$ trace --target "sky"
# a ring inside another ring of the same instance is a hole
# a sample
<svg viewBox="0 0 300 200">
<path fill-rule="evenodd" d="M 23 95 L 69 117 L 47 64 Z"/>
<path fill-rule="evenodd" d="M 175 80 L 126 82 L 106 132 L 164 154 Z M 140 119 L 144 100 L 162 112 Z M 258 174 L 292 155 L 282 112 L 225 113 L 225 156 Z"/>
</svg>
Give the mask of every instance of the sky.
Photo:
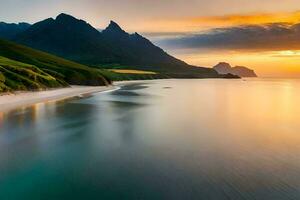
<svg viewBox="0 0 300 200">
<path fill-rule="evenodd" d="M 0 0 L 0 21 L 11 22 L 26 22 L 33 23 L 50 17 L 54 17 L 63 12 L 87 21 L 96 28 L 105 28 L 110 20 L 114 20 L 128 32 L 140 32 L 169 53 L 193 65 L 211 67 L 219 62 L 229 62 L 232 66 L 241 65 L 254 69 L 260 76 L 273 77 L 300 77 L 300 4 L 298 0 L 213 0 L 94 0 Z"/>
</svg>

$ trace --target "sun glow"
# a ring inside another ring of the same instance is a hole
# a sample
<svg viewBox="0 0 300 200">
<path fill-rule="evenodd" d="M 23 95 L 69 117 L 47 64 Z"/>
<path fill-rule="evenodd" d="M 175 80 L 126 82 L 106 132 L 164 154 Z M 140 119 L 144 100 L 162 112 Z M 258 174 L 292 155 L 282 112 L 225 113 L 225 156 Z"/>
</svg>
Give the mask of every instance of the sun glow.
<svg viewBox="0 0 300 200">
<path fill-rule="evenodd" d="M 291 57 L 296 56 L 300 56 L 300 50 L 284 50 L 286 51 L 281 51 L 278 53 L 280 57 L 281 56 L 288 56 L 286 57 L 293 56 Z"/>
</svg>

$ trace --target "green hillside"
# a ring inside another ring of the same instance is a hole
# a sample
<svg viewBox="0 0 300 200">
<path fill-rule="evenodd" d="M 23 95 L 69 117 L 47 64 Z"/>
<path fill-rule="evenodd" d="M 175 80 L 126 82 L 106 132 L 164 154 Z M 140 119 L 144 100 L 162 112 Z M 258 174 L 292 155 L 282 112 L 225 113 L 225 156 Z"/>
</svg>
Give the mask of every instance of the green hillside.
<svg viewBox="0 0 300 200">
<path fill-rule="evenodd" d="M 46 87 L 59 87 L 73 84 L 76 85 L 92 85 L 90 86 L 106 85 L 110 83 L 109 78 L 105 78 L 102 74 L 100 70 L 95 69 L 70 61 L 39 51 L 27 47 L 3 40 L 0 40 L 0 49 L 1 63 L 0 61 L 1 80 L 5 79 L 4 84 L 11 89 L 36 89 Z M 20 80 L 23 84 L 19 85 L 15 85 L 12 81 L 16 83 Z M 3 87 L 3 81 L 1 81 L 2 89 Z"/>
<path fill-rule="evenodd" d="M 0 56 L 0 92 L 4 92 L 14 90 L 35 90 L 48 88 L 59 87 L 63 87 L 69 85 L 62 79 L 58 79 L 54 77 L 35 66 L 16 61 Z"/>
<path fill-rule="evenodd" d="M 121 72 L 123 73 L 113 71 L 108 69 L 99 69 L 99 70 L 104 76 L 109 78 L 110 80 L 115 81 L 135 80 L 146 80 L 161 79 L 165 79 L 172 78 L 167 75 L 159 73 L 158 73 L 153 74 L 145 72 L 144 74 L 142 70 L 141 73 L 127 73 Z M 129 66 L 124 66 L 124 68 L 122 69 L 131 69 L 126 67 L 128 67 Z M 129 70 L 123 70 L 125 71 L 131 71 Z"/>
</svg>

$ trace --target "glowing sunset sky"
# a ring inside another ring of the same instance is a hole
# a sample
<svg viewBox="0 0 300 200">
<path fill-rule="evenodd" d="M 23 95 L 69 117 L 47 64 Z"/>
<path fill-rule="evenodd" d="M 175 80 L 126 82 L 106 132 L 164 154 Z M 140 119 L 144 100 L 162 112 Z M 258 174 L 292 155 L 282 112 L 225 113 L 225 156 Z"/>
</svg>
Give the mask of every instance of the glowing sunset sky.
<svg viewBox="0 0 300 200">
<path fill-rule="evenodd" d="M 223 61 L 229 62 L 233 65 L 244 65 L 255 69 L 260 76 L 300 77 L 300 5 L 299 0 L 254 0 L 250 1 L 246 0 L 122 0 L 47 0 L 43 1 L 37 0 L 12 0 L 8 1 L 0 0 L 0 21 L 11 22 L 17 22 L 24 21 L 33 23 L 49 17 L 53 17 L 63 12 L 85 20 L 97 28 L 104 28 L 112 20 L 116 21 L 126 30 L 130 32 L 141 32 L 157 44 L 167 50 L 171 54 L 180 58 L 191 64 L 203 66 L 211 66 Z"/>
</svg>

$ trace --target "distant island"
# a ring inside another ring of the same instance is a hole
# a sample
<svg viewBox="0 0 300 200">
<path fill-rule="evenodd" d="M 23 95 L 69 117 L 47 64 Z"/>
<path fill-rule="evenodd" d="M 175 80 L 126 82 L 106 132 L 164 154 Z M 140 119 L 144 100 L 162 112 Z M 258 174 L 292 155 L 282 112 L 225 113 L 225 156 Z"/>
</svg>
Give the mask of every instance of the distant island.
<svg viewBox="0 0 300 200">
<path fill-rule="evenodd" d="M 232 66 L 228 63 L 224 62 L 221 62 L 212 68 L 215 70 L 220 74 L 231 74 L 236 75 L 240 77 L 257 77 L 257 75 L 254 70 L 248 68 L 243 66 L 239 66 L 231 67 Z"/>
</svg>

